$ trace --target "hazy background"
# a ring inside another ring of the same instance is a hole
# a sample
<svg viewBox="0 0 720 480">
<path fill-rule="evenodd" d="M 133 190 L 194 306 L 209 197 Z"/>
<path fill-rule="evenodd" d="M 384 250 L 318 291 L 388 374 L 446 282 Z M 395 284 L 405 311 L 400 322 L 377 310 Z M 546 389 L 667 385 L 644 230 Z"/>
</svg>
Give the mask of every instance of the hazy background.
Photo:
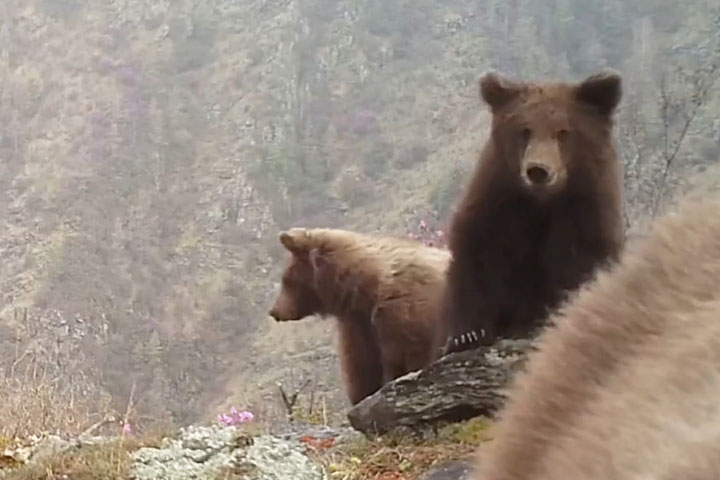
<svg viewBox="0 0 720 480">
<path fill-rule="evenodd" d="M 579 79 L 608 65 L 623 72 L 626 92 L 618 116 L 618 141 L 625 164 L 629 225 L 639 226 L 674 193 L 690 184 L 713 189 L 719 179 L 720 137 L 720 8 L 715 0 L 481 0 L 104 0 L 3 0 L 0 21 L 0 379 L 0 415 L 43 417 L 50 429 L 70 420 L 52 413 L 57 406 L 42 404 L 32 413 L 17 399 L 52 397 L 87 411 L 124 410 L 134 384 L 134 422 L 158 419 L 180 424 L 212 418 L 230 403 L 267 417 L 283 412 L 276 383 L 291 391 L 304 383 L 300 401 L 323 406 L 340 420 L 345 406 L 329 325 L 317 320 L 275 325 L 267 316 L 285 256 L 277 240 L 279 230 L 292 226 L 328 226 L 400 234 L 413 233 L 421 220 L 443 229 L 487 132 L 488 114 L 478 99 L 476 78 L 489 67 L 523 79 Z"/>
</svg>

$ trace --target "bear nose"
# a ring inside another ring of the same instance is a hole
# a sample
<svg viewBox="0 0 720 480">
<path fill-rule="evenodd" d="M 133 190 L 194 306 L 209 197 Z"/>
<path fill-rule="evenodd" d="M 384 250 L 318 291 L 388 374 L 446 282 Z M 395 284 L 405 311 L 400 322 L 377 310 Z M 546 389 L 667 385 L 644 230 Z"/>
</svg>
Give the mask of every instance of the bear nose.
<svg viewBox="0 0 720 480">
<path fill-rule="evenodd" d="M 546 184 L 550 181 L 551 177 L 549 169 L 543 165 L 537 164 L 530 164 L 526 169 L 526 174 L 531 183 L 538 185 L 542 185 Z"/>
<path fill-rule="evenodd" d="M 278 314 L 275 308 L 272 308 L 268 313 L 273 319 L 277 321 L 279 320 L 278 315 Z"/>
</svg>

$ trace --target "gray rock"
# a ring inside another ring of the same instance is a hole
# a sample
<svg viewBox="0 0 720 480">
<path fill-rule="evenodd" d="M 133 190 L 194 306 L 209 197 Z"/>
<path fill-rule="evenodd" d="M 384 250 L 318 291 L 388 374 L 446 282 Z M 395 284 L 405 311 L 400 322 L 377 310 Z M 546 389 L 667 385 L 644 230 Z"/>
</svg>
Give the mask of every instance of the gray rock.
<svg viewBox="0 0 720 480">
<path fill-rule="evenodd" d="M 159 448 L 142 448 L 133 453 L 133 462 L 131 468 L 131 480 L 168 480 L 213 479 L 225 472 L 234 474 L 232 478 L 240 478 L 248 480 L 282 480 L 286 479 L 309 480 L 322 480 L 326 478 L 322 469 L 308 458 L 301 444 L 266 435 L 254 437 L 247 435 L 237 428 L 216 425 L 207 427 L 201 426 L 191 426 L 181 430 L 177 439 L 165 439 Z"/>
<path fill-rule="evenodd" d="M 384 385 L 381 389 L 356 404 L 348 413 L 350 424 L 356 429 L 366 434 L 383 433 L 399 428 L 422 428 L 429 425 L 465 420 L 480 415 L 492 416 L 505 402 L 505 388 L 515 372 L 523 367 L 526 357 L 526 350 L 532 346 L 532 340 L 502 340 L 493 345 L 448 355 L 421 370 L 410 373 Z"/>
<path fill-rule="evenodd" d="M 275 434 L 276 437 L 295 442 L 299 441 L 302 436 L 309 436 L 318 439 L 334 439 L 333 449 L 343 445 L 364 439 L 365 435 L 349 426 L 336 426 L 332 427 L 303 424 L 298 424 L 294 423 L 287 427 L 285 432 Z"/>
<path fill-rule="evenodd" d="M 462 461 L 450 461 L 442 464 L 432 469 L 418 480 L 468 480 L 471 466 L 468 462 Z"/>
<path fill-rule="evenodd" d="M 73 443 L 66 440 L 56 435 L 50 435 L 30 442 L 30 444 L 10 449 L 6 449 L 0 452 L 0 457 L 11 459 L 22 464 L 36 463 L 51 457 L 72 448 Z"/>
<path fill-rule="evenodd" d="M 34 462 L 39 462 L 67 450 L 72 447 L 72 443 L 56 435 L 50 435 L 37 444 L 34 449 L 31 459 Z"/>
</svg>

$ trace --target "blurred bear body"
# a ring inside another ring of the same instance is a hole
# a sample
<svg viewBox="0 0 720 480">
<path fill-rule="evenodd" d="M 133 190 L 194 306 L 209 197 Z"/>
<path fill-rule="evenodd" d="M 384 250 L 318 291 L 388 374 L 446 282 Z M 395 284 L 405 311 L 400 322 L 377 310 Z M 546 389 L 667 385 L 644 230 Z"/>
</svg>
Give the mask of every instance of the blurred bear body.
<svg viewBox="0 0 720 480">
<path fill-rule="evenodd" d="M 576 480 L 659 479 L 720 479 L 720 281 L 720 195 L 711 200 L 685 203 L 675 212 L 656 221 L 648 234 L 629 242 L 617 267 L 600 273 L 595 280 L 586 284 L 550 318 L 550 324 L 538 339 L 538 350 L 530 353 L 525 373 L 519 373 L 508 393 L 508 400 L 492 433 L 493 441 L 480 449 L 473 480 L 554 480 L 562 477 Z"/>
</svg>

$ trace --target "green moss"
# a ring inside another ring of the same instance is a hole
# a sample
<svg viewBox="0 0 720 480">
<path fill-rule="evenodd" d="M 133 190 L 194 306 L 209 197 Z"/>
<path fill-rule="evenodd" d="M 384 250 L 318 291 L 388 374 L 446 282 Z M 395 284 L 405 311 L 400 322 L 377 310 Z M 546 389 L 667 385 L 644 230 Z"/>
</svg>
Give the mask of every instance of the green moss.
<svg viewBox="0 0 720 480">
<path fill-rule="evenodd" d="M 294 420 L 314 425 L 327 425 L 327 415 L 322 410 L 318 409 L 311 411 L 307 408 L 299 406 L 296 406 L 293 410 L 292 416 Z"/>
<path fill-rule="evenodd" d="M 447 441 L 465 444 L 478 445 L 486 441 L 490 438 L 488 434 L 488 430 L 491 425 L 491 420 L 485 417 L 476 417 L 465 422 L 449 424 L 440 429 L 438 433 L 439 438 Z"/>
</svg>

